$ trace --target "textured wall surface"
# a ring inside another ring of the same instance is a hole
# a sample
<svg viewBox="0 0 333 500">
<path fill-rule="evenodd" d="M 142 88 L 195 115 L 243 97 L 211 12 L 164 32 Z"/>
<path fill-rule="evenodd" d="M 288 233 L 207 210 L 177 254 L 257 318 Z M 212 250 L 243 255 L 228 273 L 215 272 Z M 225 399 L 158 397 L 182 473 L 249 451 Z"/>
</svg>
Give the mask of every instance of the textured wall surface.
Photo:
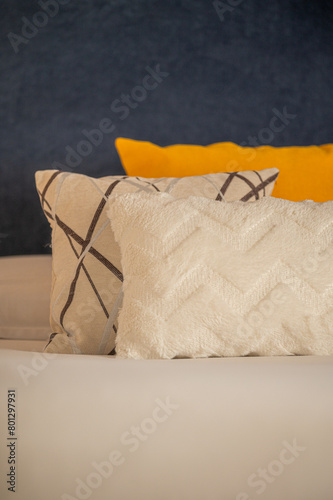
<svg viewBox="0 0 333 500">
<path fill-rule="evenodd" d="M 75 150 L 89 131 L 103 125 L 105 133 L 94 136 L 96 145 L 69 159 L 73 171 L 95 176 L 124 173 L 113 145 L 117 136 L 153 141 L 161 145 L 176 143 L 207 144 L 222 141 L 269 143 L 276 146 L 333 143 L 333 4 L 328 0 L 275 0 L 227 0 L 220 2 L 201 0 L 44 0 L 4 0 L 0 7 L 0 90 L 0 255 L 39 253 L 49 252 L 50 230 L 41 211 L 34 186 L 33 171 L 57 167 L 57 163 L 68 169 L 67 152 Z M 284 129 L 270 136 L 261 131 L 269 126 L 274 110 L 296 115 Z M 155 76 L 155 81 L 147 76 L 157 69 L 162 76 Z M 144 92 L 139 87 L 145 82 L 150 88 Z"/>
</svg>

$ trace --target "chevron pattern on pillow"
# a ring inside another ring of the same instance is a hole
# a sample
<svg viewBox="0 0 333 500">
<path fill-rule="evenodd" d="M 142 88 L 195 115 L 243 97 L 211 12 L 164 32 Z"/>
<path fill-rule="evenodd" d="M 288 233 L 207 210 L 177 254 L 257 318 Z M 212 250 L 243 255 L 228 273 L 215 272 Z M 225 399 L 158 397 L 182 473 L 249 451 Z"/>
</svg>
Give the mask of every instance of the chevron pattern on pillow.
<svg viewBox="0 0 333 500">
<path fill-rule="evenodd" d="M 107 200 L 110 195 L 132 192 L 168 192 L 177 197 L 184 197 L 192 195 L 202 196 L 220 201 L 240 200 L 251 201 L 270 195 L 279 171 L 274 168 L 260 171 L 221 173 L 193 177 L 148 179 L 123 176 L 111 176 L 97 179 L 83 175 L 51 170 L 36 172 L 36 183 L 43 210 L 52 228 L 52 240 L 53 268 L 50 317 L 53 333 L 46 348 L 46 352 L 101 354 L 113 353 L 117 328 L 117 317 L 122 298 L 122 285 L 123 277 L 120 262 L 120 252 L 110 227 L 105 209 Z"/>
<path fill-rule="evenodd" d="M 116 349 L 119 357 L 146 358 L 202 357 L 215 356 L 333 354 L 333 203 L 295 202 L 271 198 L 248 204 L 237 202 L 221 204 L 202 198 L 176 199 L 167 194 L 150 195 L 141 193 L 123 195 L 109 200 L 109 214 L 116 239 L 120 245 L 124 278 L 124 302 L 120 313 Z"/>
</svg>

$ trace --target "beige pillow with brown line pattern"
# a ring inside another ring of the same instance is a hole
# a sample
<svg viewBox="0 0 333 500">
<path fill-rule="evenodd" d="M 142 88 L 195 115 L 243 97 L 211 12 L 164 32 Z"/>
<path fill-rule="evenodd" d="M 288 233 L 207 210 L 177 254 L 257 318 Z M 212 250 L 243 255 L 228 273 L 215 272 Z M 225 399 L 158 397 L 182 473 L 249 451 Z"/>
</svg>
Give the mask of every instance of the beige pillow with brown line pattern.
<svg viewBox="0 0 333 500">
<path fill-rule="evenodd" d="M 147 179 L 122 176 L 110 176 L 97 179 L 83 175 L 52 170 L 36 171 L 36 184 L 43 210 L 52 228 L 52 283 L 50 313 L 50 322 L 53 333 L 45 350 L 49 352 L 87 354 L 114 354 L 118 312 L 122 302 L 122 285 L 123 277 L 120 262 L 120 250 L 112 232 L 106 212 L 106 202 L 110 195 L 142 191 L 151 192 L 168 192 L 178 199 L 190 196 L 200 196 L 221 201 L 232 201 L 236 200 L 251 201 L 270 195 L 278 175 L 278 170 L 274 168 L 260 171 L 209 174 L 195 177 Z"/>
</svg>

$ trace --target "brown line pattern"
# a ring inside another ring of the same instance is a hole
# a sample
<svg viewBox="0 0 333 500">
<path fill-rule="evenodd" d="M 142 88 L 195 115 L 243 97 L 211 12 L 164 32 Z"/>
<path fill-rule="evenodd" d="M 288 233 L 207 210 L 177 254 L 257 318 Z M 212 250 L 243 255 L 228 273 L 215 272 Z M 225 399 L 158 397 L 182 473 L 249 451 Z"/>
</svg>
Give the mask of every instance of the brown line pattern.
<svg viewBox="0 0 333 500">
<path fill-rule="evenodd" d="M 256 186 L 239 172 L 230 172 L 227 179 L 222 186 L 218 195 L 215 199 L 217 201 L 222 201 L 223 197 L 228 189 L 234 177 L 236 177 L 244 181 L 252 190 L 244 196 L 240 201 L 248 201 L 253 195 L 258 201 L 260 191 L 264 189 L 264 197 L 265 195 L 265 187 L 275 180 L 279 174 L 275 174 L 265 181 L 264 182 L 261 176 L 258 171 L 253 171 L 259 178 L 261 182 L 258 186 Z"/>
<path fill-rule="evenodd" d="M 46 205 L 47 205 L 50 210 L 52 210 L 51 206 L 48 201 L 44 198 L 44 201 Z M 41 191 L 37 189 L 38 195 L 39 193 L 40 200 L 42 199 L 42 195 Z M 44 208 L 42 205 L 42 208 L 44 212 L 45 213 L 46 213 Z"/>
<path fill-rule="evenodd" d="M 100 202 L 98 207 L 93 217 L 90 225 L 88 229 L 84 244 L 82 247 L 81 256 L 84 251 L 90 242 L 98 221 L 106 203 L 106 201 L 104 197 L 103 197 Z M 105 193 L 105 196 L 108 198 L 111 193 L 116 186 L 118 184 L 122 181 L 118 180 L 112 183 L 108 188 Z"/>
<path fill-rule="evenodd" d="M 136 177 L 136 178 L 139 182 L 143 182 L 154 188 L 157 192 L 161 192 L 160 191 L 157 186 L 153 183 L 146 180 L 141 179 L 143 178 Z"/>
<path fill-rule="evenodd" d="M 100 296 L 93 281 L 92 280 L 90 275 L 85 265 L 83 263 L 82 268 L 85 273 L 88 280 L 102 308 L 107 318 L 109 317 L 108 311 L 106 309 L 101 297 Z M 71 239 L 68 234 L 65 233 L 66 236 L 73 251 L 77 258 L 79 258 L 79 255 L 74 246 Z M 60 317 L 60 321 L 61 325 L 64 329 L 63 321 L 65 313 L 64 314 L 64 315 Z M 75 289 L 73 292 L 73 297 L 74 295 Z"/>
<path fill-rule="evenodd" d="M 85 273 L 88 280 L 94 291 L 107 318 L 109 317 L 108 311 L 107 311 L 103 302 L 92 280 L 89 273 L 84 264 L 82 264 L 82 268 Z M 65 329 L 63 322 L 64 320 L 65 313 L 67 312 L 68 308 L 65 311 L 65 307 L 64 307 L 61 313 L 60 318 L 60 322 L 61 326 Z M 70 238 L 68 234 L 66 234 L 66 236 L 69 241 L 69 243 L 71 247 L 77 258 L 79 258 L 79 255 L 74 247 Z M 70 288 L 69 296 L 72 297 L 72 301 L 75 293 L 76 283 L 75 283 L 74 287 L 72 287 L 73 283 L 73 281 Z"/>
<path fill-rule="evenodd" d="M 53 181 L 61 172 L 61 171 L 57 170 L 59 171 L 55 171 L 55 172 L 48 181 L 45 186 L 43 190 L 43 191 L 40 196 L 41 196 L 41 204 L 44 210 L 44 208 L 45 196 L 49 187 Z M 49 208 L 51 208 L 50 206 Z"/>
<path fill-rule="evenodd" d="M 94 256 L 103 264 L 121 281 L 123 281 L 123 277 L 121 272 L 107 259 L 101 254 L 92 247 L 89 251 Z M 89 245 L 90 240 L 85 244 L 87 240 L 84 240 L 80 237 L 70 228 L 56 216 L 56 221 L 61 227 L 64 231 L 66 235 L 69 234 L 83 247 L 83 245 L 85 249 L 88 243 Z M 43 191 L 43 195 L 39 190 L 38 192 L 41 198 L 43 197 L 43 202 L 46 203 L 50 210 L 52 210 L 51 206 L 45 198 L 45 195 L 50 184 L 52 180 L 56 178 L 57 175 L 64 172 L 57 171 L 48 182 Z M 54 220 L 52 214 L 48 211 L 43 208 L 44 212 L 48 219 Z M 120 181 L 118 180 L 114 182 L 114 185 L 109 186 L 108 190 L 111 188 L 110 194 L 114 188 Z M 98 219 L 97 217 L 96 222 L 97 224 Z"/>
<path fill-rule="evenodd" d="M 259 178 L 262 184 L 264 182 L 262 177 L 258 171 L 253 171 Z M 265 198 L 266 194 L 265 187 L 264 185 L 263 191 L 263 195 Z"/>
<path fill-rule="evenodd" d="M 123 283 L 123 274 L 107 259 L 99 252 L 92 246 L 88 251 L 118 278 Z M 84 242 L 83 238 L 78 235 L 68 226 L 56 215 L 56 221 L 59 226 L 65 233 L 70 235 L 74 240 L 82 246 Z"/>
<path fill-rule="evenodd" d="M 44 209 L 43 208 L 44 213 L 47 217 L 48 218 L 53 221 L 53 217 L 51 213 L 50 213 Z"/>
<path fill-rule="evenodd" d="M 256 190 L 258 192 L 264 188 L 272 182 L 274 182 L 278 176 L 280 174 L 278 173 L 275 174 L 267 179 L 257 186 Z M 240 201 L 248 201 L 253 195 L 252 191 L 251 193 L 250 191 L 248 194 L 243 197 Z M 256 199 L 258 199 L 257 197 Z"/>
<path fill-rule="evenodd" d="M 85 240 L 82 240 L 81 247 L 82 247 L 80 256 L 80 258 L 90 242 L 100 216 L 106 204 L 105 198 L 103 197 L 100 202 L 89 226 Z M 63 319 L 73 300 L 77 282 L 84 262 L 84 258 L 82 258 L 77 267 L 75 275 L 73 280 L 70 286 L 69 294 L 60 315 L 60 322 L 63 327 Z M 109 186 L 104 194 L 107 199 L 117 184 L 119 184 L 119 180 L 115 181 Z M 117 268 L 110 263 L 115 270 Z M 92 280 L 88 278 L 91 284 L 92 284 Z"/>
<path fill-rule="evenodd" d="M 237 172 L 235 176 L 236 177 L 243 180 L 251 189 L 251 196 L 248 197 L 250 198 L 254 195 L 257 201 L 259 198 L 259 194 L 260 190 L 248 179 L 245 177 L 239 172 Z"/>
<path fill-rule="evenodd" d="M 49 337 L 48 343 L 45 346 L 43 350 L 44 352 L 45 350 L 49 345 L 51 343 L 55 336 L 59 334 L 59 332 L 53 332 L 55 333 L 51 333 Z"/>
<path fill-rule="evenodd" d="M 221 185 L 220 191 L 215 200 L 217 201 L 221 201 L 222 200 L 224 195 L 226 192 L 232 181 L 234 176 L 236 175 L 236 172 L 231 172 L 227 174 L 229 175 L 228 176 L 226 180 L 222 186 Z"/>
</svg>

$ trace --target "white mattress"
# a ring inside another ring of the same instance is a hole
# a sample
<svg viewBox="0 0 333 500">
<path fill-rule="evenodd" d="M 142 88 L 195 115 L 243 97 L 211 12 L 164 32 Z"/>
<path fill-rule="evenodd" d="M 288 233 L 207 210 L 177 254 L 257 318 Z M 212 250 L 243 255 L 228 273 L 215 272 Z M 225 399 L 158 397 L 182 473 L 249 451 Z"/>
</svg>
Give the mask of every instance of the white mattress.
<svg viewBox="0 0 333 500">
<path fill-rule="evenodd" d="M 0 350 L 0 399 L 2 409 L 6 409 L 8 388 L 16 391 L 17 427 L 16 451 L 17 455 L 16 496 L 8 492 L 6 482 L 8 448 L 2 446 L 0 450 L 0 499 L 15 498 L 23 500 L 90 498 L 94 500 L 256 500 L 333 500 L 333 357 L 306 357 L 238 358 L 156 361 L 119 360 L 109 356 L 47 355 L 18 351 Z M 0 443 L 7 441 L 7 413 L 3 410 L 0 414 Z"/>
</svg>

